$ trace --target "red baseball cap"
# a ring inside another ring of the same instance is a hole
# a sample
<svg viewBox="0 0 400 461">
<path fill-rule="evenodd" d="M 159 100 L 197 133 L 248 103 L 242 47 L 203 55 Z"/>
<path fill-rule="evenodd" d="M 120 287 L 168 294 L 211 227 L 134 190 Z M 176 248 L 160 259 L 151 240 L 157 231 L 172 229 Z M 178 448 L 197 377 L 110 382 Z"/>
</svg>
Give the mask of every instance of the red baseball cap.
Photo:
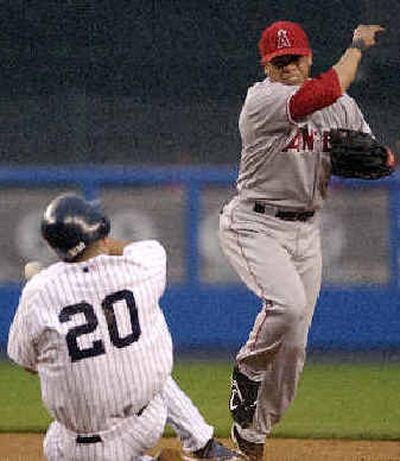
<svg viewBox="0 0 400 461">
<path fill-rule="evenodd" d="M 270 61 L 277 56 L 288 55 L 296 55 L 307 56 L 312 54 L 307 35 L 300 25 L 296 23 L 288 21 L 276 21 L 265 29 L 264 30 L 258 44 L 261 58 L 262 65 Z"/>
</svg>

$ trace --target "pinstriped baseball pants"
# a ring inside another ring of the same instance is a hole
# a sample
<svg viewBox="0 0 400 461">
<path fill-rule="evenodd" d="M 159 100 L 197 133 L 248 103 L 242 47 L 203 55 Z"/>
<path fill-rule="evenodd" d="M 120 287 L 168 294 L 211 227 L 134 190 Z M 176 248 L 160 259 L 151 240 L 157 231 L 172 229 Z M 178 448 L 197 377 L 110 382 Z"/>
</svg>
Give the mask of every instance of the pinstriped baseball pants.
<svg viewBox="0 0 400 461">
<path fill-rule="evenodd" d="M 162 395 L 157 395 L 140 416 L 133 415 L 123 420 L 108 431 L 99 432 L 102 442 L 84 444 L 76 442 L 76 435 L 57 422 L 53 422 L 48 429 L 44 442 L 44 454 L 48 461 L 127 461 L 140 460 L 146 450 L 156 445 L 163 433 L 167 415 L 167 409 Z"/>
<path fill-rule="evenodd" d="M 190 399 L 175 382 L 172 377 L 169 377 L 163 391 L 164 399 L 166 403 L 168 412 L 167 423 L 174 429 L 178 436 L 185 452 L 193 452 L 203 448 L 208 441 L 213 437 L 214 428 L 206 423 L 203 417 Z"/>
<path fill-rule="evenodd" d="M 299 378 L 304 366 L 307 337 L 321 283 L 321 254 L 318 215 L 305 222 L 299 221 L 284 221 L 278 218 L 254 212 L 251 204 L 236 197 L 225 206 L 220 217 L 220 241 L 222 249 L 229 262 L 241 279 L 262 301 L 262 306 L 257 316 L 247 341 L 241 348 L 235 358 L 240 370 L 251 379 L 261 382 L 256 409 L 252 425 L 240 431 L 241 435 L 249 441 L 264 443 L 273 426 L 280 420 L 295 396 Z"/>
</svg>

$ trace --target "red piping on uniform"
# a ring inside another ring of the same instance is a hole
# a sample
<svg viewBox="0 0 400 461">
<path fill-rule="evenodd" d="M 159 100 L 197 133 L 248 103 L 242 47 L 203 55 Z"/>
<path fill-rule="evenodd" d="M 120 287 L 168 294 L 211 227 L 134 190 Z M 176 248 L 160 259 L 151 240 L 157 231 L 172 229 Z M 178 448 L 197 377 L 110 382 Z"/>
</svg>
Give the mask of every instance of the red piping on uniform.
<svg viewBox="0 0 400 461">
<path fill-rule="evenodd" d="M 316 111 L 332 104 L 342 95 L 342 91 L 337 73 L 335 69 L 332 68 L 328 71 L 321 74 L 316 78 L 307 80 L 295 94 L 289 99 L 289 118 L 298 121 Z"/>
<path fill-rule="evenodd" d="M 231 226 L 230 229 L 236 236 L 237 243 L 241 253 L 242 257 L 246 264 L 247 265 L 249 274 L 251 275 L 255 283 L 259 289 L 261 293 L 261 298 L 266 299 L 263 292 L 263 288 L 261 284 L 258 283 L 257 278 L 254 271 L 252 270 L 251 265 L 249 261 L 246 257 L 244 252 L 244 248 L 241 244 L 239 236 L 239 232 L 234 231 Z M 233 223 L 233 215 L 232 217 L 233 210 L 231 210 L 230 217 L 230 222 Z"/>
<path fill-rule="evenodd" d="M 255 272 L 252 270 L 250 262 L 246 257 L 244 252 L 244 248 L 241 244 L 240 240 L 239 233 L 233 230 L 231 225 L 230 230 L 235 234 L 238 246 L 243 259 L 248 267 L 248 271 L 254 280 L 255 284 L 257 285 L 260 290 L 262 299 L 264 299 L 265 304 L 266 303 L 270 302 L 272 305 L 272 301 L 268 300 L 264 295 L 263 287 L 258 282 Z M 254 350 L 261 328 L 264 324 L 267 317 L 267 313 L 265 310 L 265 316 L 260 326 L 255 334 L 255 339 L 253 343 L 250 348 L 250 349 Z M 233 211 L 231 208 L 230 217 L 230 222 L 233 223 Z"/>
<path fill-rule="evenodd" d="M 264 310 L 264 318 L 261 323 L 256 333 L 255 332 L 255 337 L 253 343 L 250 347 L 251 350 L 254 350 L 256 346 L 258 339 L 260 333 L 265 322 L 267 318 L 267 312 L 265 308 L 266 308 L 268 301 L 272 306 L 272 301 L 268 300 L 265 299 L 265 305 L 263 306 Z"/>
</svg>

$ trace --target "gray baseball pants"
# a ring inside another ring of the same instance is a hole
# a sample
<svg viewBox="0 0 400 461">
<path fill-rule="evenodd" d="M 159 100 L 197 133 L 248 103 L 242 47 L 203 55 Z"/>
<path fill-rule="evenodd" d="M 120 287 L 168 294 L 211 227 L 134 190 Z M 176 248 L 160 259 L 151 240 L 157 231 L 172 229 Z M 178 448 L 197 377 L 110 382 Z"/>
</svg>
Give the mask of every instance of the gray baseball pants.
<svg viewBox="0 0 400 461">
<path fill-rule="evenodd" d="M 253 210 L 254 202 L 248 201 L 235 197 L 229 204 L 225 205 L 220 217 L 220 242 L 224 253 L 233 268 L 247 286 L 251 290 L 262 300 L 262 307 L 256 318 L 247 341 L 241 348 L 236 357 L 236 364 L 241 372 L 253 380 L 261 382 L 258 394 L 256 410 L 251 426 L 240 430 L 241 436 L 250 441 L 263 444 L 273 425 L 280 420 L 295 396 L 298 383 L 305 361 L 307 337 L 319 291 L 321 282 L 321 253 L 318 214 L 306 221 L 285 221 L 273 216 L 257 213 Z"/>
</svg>

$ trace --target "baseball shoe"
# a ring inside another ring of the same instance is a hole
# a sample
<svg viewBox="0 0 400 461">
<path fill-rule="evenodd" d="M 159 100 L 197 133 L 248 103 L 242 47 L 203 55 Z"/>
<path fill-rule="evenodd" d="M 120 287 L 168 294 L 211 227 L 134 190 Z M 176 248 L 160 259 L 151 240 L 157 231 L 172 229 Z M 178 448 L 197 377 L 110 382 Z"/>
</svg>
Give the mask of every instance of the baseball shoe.
<svg viewBox="0 0 400 461">
<path fill-rule="evenodd" d="M 246 456 L 249 461 L 263 461 L 264 444 L 252 442 L 245 439 L 241 437 L 237 428 L 233 423 L 231 431 L 231 438 L 232 440 L 243 454 Z"/>
<path fill-rule="evenodd" d="M 242 461 L 246 459 L 242 454 L 234 450 L 229 449 L 217 441 L 212 437 L 203 448 L 185 456 L 185 454 L 183 460 L 186 461 L 190 461 L 201 460 L 206 459 L 216 461 Z"/>
</svg>

